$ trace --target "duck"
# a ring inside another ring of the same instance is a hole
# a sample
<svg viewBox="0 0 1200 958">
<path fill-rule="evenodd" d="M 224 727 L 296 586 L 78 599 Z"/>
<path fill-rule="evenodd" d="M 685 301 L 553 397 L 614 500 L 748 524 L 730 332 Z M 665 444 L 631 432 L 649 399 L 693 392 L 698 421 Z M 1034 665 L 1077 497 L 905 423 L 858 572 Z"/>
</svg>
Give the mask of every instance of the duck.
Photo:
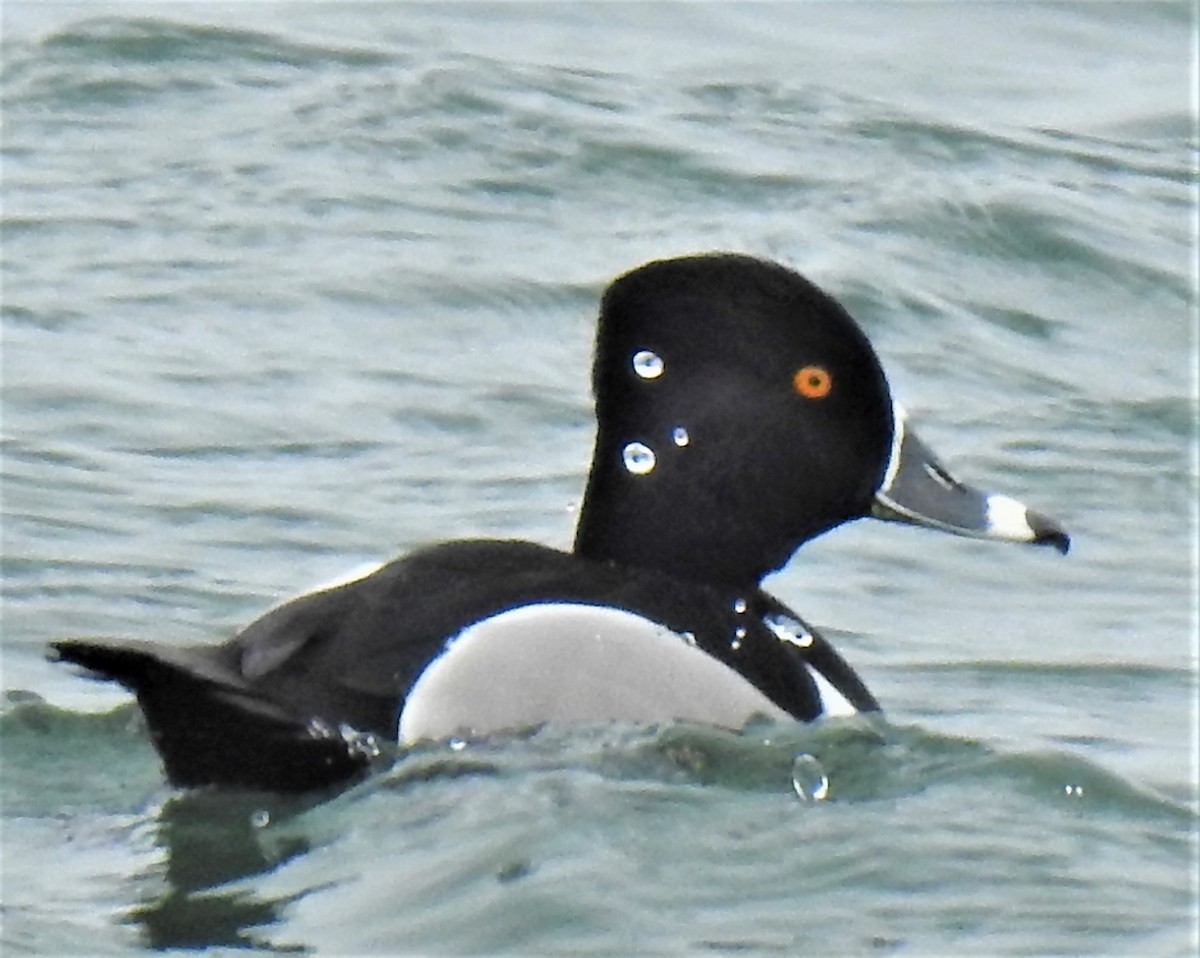
<svg viewBox="0 0 1200 958">
<path fill-rule="evenodd" d="M 51 643 L 49 657 L 81 668 L 86 676 L 120 683 L 135 695 L 170 784 L 184 788 L 213 786 L 295 793 L 341 787 L 365 777 L 384 755 L 424 743 L 466 742 L 563 723 L 698 724 L 738 730 L 755 721 L 806 722 L 881 712 L 876 697 L 820 631 L 762 588 L 763 578 L 786 565 L 804 544 L 845 523 L 869 517 L 966 536 L 1069 549 L 1070 537 L 1059 523 L 1006 495 L 985 492 L 957 480 L 922 441 L 891 392 L 879 358 L 862 329 L 836 299 L 787 265 L 740 253 L 714 252 L 651 261 L 616 278 L 601 297 L 591 373 L 596 422 L 594 449 L 571 551 L 520 540 L 467 539 L 427 545 L 354 579 L 283 602 L 221 644 L 183 645 L 140 639 L 64 639 Z"/>
</svg>

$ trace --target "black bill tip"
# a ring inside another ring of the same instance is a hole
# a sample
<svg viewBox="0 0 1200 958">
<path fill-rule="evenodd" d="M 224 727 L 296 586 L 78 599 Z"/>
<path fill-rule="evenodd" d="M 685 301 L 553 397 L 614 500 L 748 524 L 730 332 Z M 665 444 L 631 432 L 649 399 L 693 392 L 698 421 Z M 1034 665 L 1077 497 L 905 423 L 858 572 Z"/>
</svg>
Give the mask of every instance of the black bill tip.
<svg viewBox="0 0 1200 958">
<path fill-rule="evenodd" d="M 1065 555 L 1069 552 L 1071 541 L 1069 534 L 1055 522 L 1042 514 L 1029 510 L 1026 516 L 1026 520 L 1033 533 L 1033 543 L 1039 545 L 1049 545 L 1056 549 L 1060 554 Z"/>
</svg>

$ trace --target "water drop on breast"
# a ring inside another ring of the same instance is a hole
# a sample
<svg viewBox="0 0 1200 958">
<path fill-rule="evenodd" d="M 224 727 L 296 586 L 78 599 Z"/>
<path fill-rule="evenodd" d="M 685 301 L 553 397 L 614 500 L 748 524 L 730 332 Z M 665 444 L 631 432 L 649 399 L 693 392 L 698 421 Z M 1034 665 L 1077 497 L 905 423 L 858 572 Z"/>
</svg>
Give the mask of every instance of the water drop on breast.
<svg viewBox="0 0 1200 958">
<path fill-rule="evenodd" d="M 770 613 L 763 618 L 764 625 L 780 640 L 802 648 L 811 647 L 814 641 L 812 633 L 800 622 L 793 617 L 777 613 Z"/>
<path fill-rule="evenodd" d="M 672 438 L 676 446 L 680 447 L 684 447 L 688 445 L 690 441 L 689 435 L 686 429 L 682 426 L 676 426 L 672 433 Z"/>
<path fill-rule="evenodd" d="M 622 451 L 623 463 L 627 471 L 635 475 L 647 475 L 655 468 L 656 458 L 652 449 L 641 442 L 631 442 L 626 445 Z"/>
<path fill-rule="evenodd" d="M 640 350 L 632 356 L 632 365 L 635 373 L 643 379 L 656 379 L 664 373 L 664 364 L 662 358 L 652 351 L 646 350 Z"/>
<path fill-rule="evenodd" d="M 828 777 L 818 759 L 807 753 L 801 753 L 794 760 L 792 771 L 792 786 L 799 799 L 805 802 L 823 801 L 828 795 L 829 787 Z"/>
</svg>

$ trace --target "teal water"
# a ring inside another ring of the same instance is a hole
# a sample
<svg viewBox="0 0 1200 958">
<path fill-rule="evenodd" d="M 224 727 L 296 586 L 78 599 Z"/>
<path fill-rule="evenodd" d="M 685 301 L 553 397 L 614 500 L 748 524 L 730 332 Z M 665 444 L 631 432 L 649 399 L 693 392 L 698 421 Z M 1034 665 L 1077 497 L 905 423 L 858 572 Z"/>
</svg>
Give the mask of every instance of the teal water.
<svg viewBox="0 0 1200 958">
<path fill-rule="evenodd" d="M 872 4 L 246 5 L 6 3 L 3 8 L 3 478 L 2 951 L 14 954 L 107 954 L 199 948 L 343 954 L 1192 954 L 1197 950 L 1197 653 L 1196 10 L 1191 4 Z M 73 634 L 216 643 L 283 596 L 428 541 L 477 534 L 568 544 L 592 444 L 587 374 L 596 298 L 609 278 L 650 258 L 720 247 L 788 261 L 836 294 L 867 328 L 920 432 L 965 479 L 1017 496 L 1062 520 L 1075 536 L 1070 557 L 862 522 L 807 546 L 769 588 L 830 633 L 888 710 L 884 725 L 748 729 L 742 736 L 676 729 L 549 730 L 529 740 L 407 754 L 358 789 L 304 806 L 264 796 L 172 792 L 126 694 L 43 661 L 45 642 Z M 828 776 L 828 795 L 816 801 L 802 760 L 809 754 Z"/>
</svg>

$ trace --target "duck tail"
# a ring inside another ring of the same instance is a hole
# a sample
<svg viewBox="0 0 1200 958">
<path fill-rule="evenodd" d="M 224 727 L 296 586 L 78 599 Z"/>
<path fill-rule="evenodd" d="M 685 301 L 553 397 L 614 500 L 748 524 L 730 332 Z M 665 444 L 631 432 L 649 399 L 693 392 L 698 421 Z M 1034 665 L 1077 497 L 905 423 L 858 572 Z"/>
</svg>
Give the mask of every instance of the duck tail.
<svg viewBox="0 0 1200 958">
<path fill-rule="evenodd" d="M 70 639 L 50 643 L 50 658 L 81 666 L 97 678 L 116 681 L 135 694 L 167 776 L 173 785 L 188 787 L 213 785 L 281 792 L 298 792 L 344 784 L 363 775 L 379 750 L 373 739 L 341 732 L 316 719 L 306 721 L 288 713 L 227 670 L 205 650 L 172 648 L 134 641 L 105 642 Z"/>
</svg>

